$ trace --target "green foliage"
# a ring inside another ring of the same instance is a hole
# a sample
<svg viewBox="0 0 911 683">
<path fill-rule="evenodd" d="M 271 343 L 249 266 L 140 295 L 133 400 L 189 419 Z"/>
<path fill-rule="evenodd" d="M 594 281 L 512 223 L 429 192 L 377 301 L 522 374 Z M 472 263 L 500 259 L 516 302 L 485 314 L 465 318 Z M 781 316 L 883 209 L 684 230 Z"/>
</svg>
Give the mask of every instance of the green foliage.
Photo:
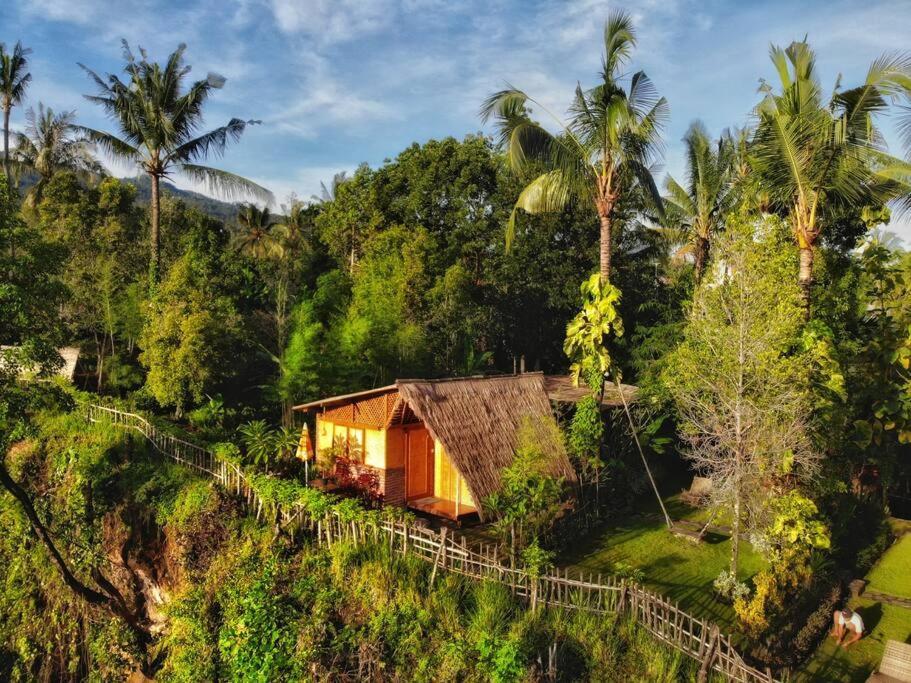
<svg viewBox="0 0 911 683">
<path fill-rule="evenodd" d="M 174 408 L 179 415 L 187 408 L 202 401 L 205 394 L 217 386 L 218 381 L 230 373 L 234 357 L 232 350 L 238 323 L 236 310 L 230 299 L 214 290 L 210 280 L 211 272 L 195 251 L 189 251 L 174 264 L 149 305 L 149 316 L 141 341 L 143 349 L 140 359 L 148 369 L 148 387 L 161 406 Z"/>
<path fill-rule="evenodd" d="M 757 512 L 773 482 L 780 480 L 783 488 L 794 484 L 787 483 L 815 472 L 817 460 L 809 436 L 810 407 L 809 374 L 810 361 L 796 351 L 803 325 L 798 289 L 792 277 L 796 257 L 780 221 L 744 215 L 729 218 L 727 235 L 717 243 L 716 261 L 723 274 L 716 280 L 707 280 L 697 289 L 684 333 L 684 340 L 663 365 L 662 379 L 674 401 L 680 419 L 679 432 L 689 447 L 686 456 L 700 473 L 713 481 L 711 504 L 731 511 L 735 536 L 743 523 L 751 530 L 764 525 Z M 736 543 L 732 550 L 732 565 L 737 565 Z"/>
<path fill-rule="evenodd" d="M 770 501 L 771 515 L 771 522 L 765 534 L 779 553 L 785 548 L 792 549 L 799 548 L 804 554 L 813 549 L 828 549 L 830 545 L 829 533 L 824 522 L 820 519 L 818 509 L 815 503 L 796 489 L 775 497 Z"/>
<path fill-rule="evenodd" d="M 223 624 L 219 632 L 218 647 L 226 679 L 234 681 L 271 681 L 288 676 L 293 670 L 293 654 L 296 638 L 292 608 L 281 595 L 277 582 L 277 563 L 273 558 L 261 563 L 238 567 L 239 572 L 233 576 L 223 601 Z"/>
<path fill-rule="evenodd" d="M 426 367 L 427 344 L 424 329 L 419 320 L 421 304 L 417 294 L 427 288 L 426 263 L 430 251 L 429 236 L 422 230 L 411 231 L 397 225 L 378 235 L 369 243 L 353 283 L 351 304 L 340 331 L 340 341 L 344 355 L 356 362 L 355 367 L 371 368 L 371 374 L 378 373 L 380 381 L 390 381 L 399 376 L 422 375 L 421 368 Z"/>
<path fill-rule="evenodd" d="M 523 549 L 521 555 L 524 567 L 531 578 L 535 579 L 540 577 L 549 569 L 553 567 L 553 562 L 555 557 L 555 553 L 543 549 L 539 543 L 536 537 L 532 542 Z"/>
<path fill-rule="evenodd" d="M 500 490 L 490 495 L 485 503 L 496 517 L 495 528 L 501 537 L 508 540 L 514 550 L 522 550 L 533 544 L 550 529 L 558 513 L 563 493 L 563 478 L 554 476 L 550 470 L 550 452 L 561 447 L 562 437 L 556 424 L 551 420 L 534 421 L 526 418 L 517 431 L 517 444 L 513 462 L 500 473 Z"/>
<path fill-rule="evenodd" d="M 623 336 L 623 325 L 617 311 L 617 305 L 620 299 L 620 291 L 612 285 L 603 281 L 598 273 L 589 277 L 581 286 L 583 301 L 582 309 L 567 326 L 564 348 L 565 354 L 572 360 L 571 371 L 577 384 L 580 377 L 595 373 L 602 377 L 606 376 L 612 369 L 612 362 L 608 346 L 611 335 Z"/>
<path fill-rule="evenodd" d="M 283 400 L 304 402 L 318 398 L 324 376 L 325 348 L 322 344 L 324 327 L 317 317 L 314 304 L 311 299 L 302 299 L 293 312 L 288 344 L 283 351 L 276 391 Z"/>
<path fill-rule="evenodd" d="M 604 463 L 601 457 L 601 447 L 604 431 L 604 425 L 599 403 L 594 396 L 587 396 L 576 404 L 567 439 L 570 452 L 578 461 L 588 467 L 595 468 L 602 467 Z"/>
<path fill-rule="evenodd" d="M 801 591 L 807 589 L 814 573 L 810 554 L 815 550 L 824 550 L 830 548 L 830 536 L 814 502 L 797 490 L 791 490 L 784 494 L 772 497 L 769 502 L 770 522 L 764 533 L 766 552 L 769 558 L 769 566 L 754 577 L 754 591 L 752 596 L 743 595 L 735 597 L 734 606 L 739 618 L 747 632 L 756 637 L 768 630 L 782 613 L 786 613 L 798 597 Z"/>
<path fill-rule="evenodd" d="M 242 439 L 249 461 L 256 465 L 263 467 L 267 469 L 274 459 L 276 454 L 275 441 L 275 433 L 265 420 L 256 420 L 243 424 L 238 430 Z"/>
</svg>

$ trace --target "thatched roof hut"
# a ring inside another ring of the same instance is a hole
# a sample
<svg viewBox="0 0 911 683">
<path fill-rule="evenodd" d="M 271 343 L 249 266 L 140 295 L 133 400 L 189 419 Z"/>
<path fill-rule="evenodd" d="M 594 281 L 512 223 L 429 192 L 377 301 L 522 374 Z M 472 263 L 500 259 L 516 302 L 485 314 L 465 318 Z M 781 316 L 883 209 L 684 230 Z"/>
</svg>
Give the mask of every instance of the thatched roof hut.
<svg viewBox="0 0 911 683">
<path fill-rule="evenodd" d="M 526 422 L 535 429 L 552 473 L 574 484 L 576 476 L 560 438 L 555 438 L 554 419 L 543 373 L 429 380 L 403 379 L 394 384 L 370 390 L 322 399 L 294 407 L 299 411 L 317 413 L 316 451 L 340 445 L 358 453 L 359 462 L 374 469 L 381 484 L 381 492 L 387 502 L 400 502 L 413 508 L 458 519 L 470 513 L 485 518 L 484 504 L 488 496 L 499 489 L 502 470 L 513 462 L 519 428 Z"/>
<path fill-rule="evenodd" d="M 517 443 L 517 432 L 525 420 L 539 433 L 541 446 L 548 455 L 552 474 L 574 483 L 576 477 L 562 443 L 552 437 L 541 421 L 554 419 L 544 385 L 544 377 L 540 372 L 528 374 L 441 380 L 401 380 L 396 383 L 399 394 L 424 424 L 433 437 L 441 443 L 452 462 L 464 478 L 482 516 L 484 499 L 499 489 L 501 471 L 512 463 Z"/>
</svg>

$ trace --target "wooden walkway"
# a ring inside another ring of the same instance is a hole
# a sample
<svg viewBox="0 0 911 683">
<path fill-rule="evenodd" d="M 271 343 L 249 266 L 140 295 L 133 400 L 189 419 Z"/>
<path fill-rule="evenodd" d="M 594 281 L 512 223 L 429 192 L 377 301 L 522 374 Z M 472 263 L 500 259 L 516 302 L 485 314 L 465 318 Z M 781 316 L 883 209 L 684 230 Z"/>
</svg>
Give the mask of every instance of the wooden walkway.
<svg viewBox="0 0 911 683">
<path fill-rule="evenodd" d="M 272 507 L 277 522 L 292 533 L 296 530 L 305 530 L 320 544 L 329 546 L 339 541 L 386 543 L 392 551 L 414 555 L 433 564 L 432 582 L 438 570 L 454 572 L 475 579 L 496 581 L 509 587 L 514 594 L 528 600 L 534 610 L 539 604 L 602 614 L 628 614 L 655 637 L 698 661 L 700 665 L 698 680 L 705 681 L 711 671 L 738 683 L 778 683 L 769 670 L 762 671 L 747 664 L 735 649 L 729 636 L 722 634 L 717 626 L 686 613 L 674 603 L 637 585 L 615 577 L 556 568 L 538 577 L 532 577 L 525 570 L 504 565 L 492 550 L 477 552 L 469 547 L 464 536 L 460 538 L 445 527 L 438 532 L 403 522 L 386 521 L 344 520 L 334 513 L 321 518 L 311 517 L 302 506 Z M 82 409 L 91 422 L 105 421 L 142 433 L 159 453 L 216 480 L 225 490 L 237 496 L 259 515 L 266 507 L 238 466 L 219 459 L 211 451 L 182 439 L 161 432 L 145 417 L 95 404 L 83 404 Z"/>
</svg>

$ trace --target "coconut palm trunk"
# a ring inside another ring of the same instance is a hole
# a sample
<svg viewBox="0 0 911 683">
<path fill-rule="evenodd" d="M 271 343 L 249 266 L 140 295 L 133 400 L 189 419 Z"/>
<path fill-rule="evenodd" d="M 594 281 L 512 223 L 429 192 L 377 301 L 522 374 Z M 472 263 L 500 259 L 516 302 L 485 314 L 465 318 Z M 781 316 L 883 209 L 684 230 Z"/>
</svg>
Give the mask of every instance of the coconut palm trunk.
<svg viewBox="0 0 911 683">
<path fill-rule="evenodd" d="M 612 233 L 612 225 L 610 211 L 600 212 L 599 218 L 600 224 L 600 275 L 602 282 L 606 283 L 610 281 L 611 269 Z"/>
<path fill-rule="evenodd" d="M 695 279 L 697 284 L 702 281 L 708 257 L 709 244 L 709 240 L 701 235 L 697 235 L 695 239 L 694 258 Z"/>
<path fill-rule="evenodd" d="M 811 293 L 813 282 L 813 277 L 812 273 L 814 257 L 814 250 L 811 244 L 805 245 L 801 242 L 799 252 L 799 263 L 798 280 L 805 317 L 809 318 L 810 311 Z"/>
<path fill-rule="evenodd" d="M 3 126 L 4 140 L 4 154 L 3 161 L 4 173 L 9 183 L 10 176 L 9 161 L 9 124 L 11 112 L 11 106 L 4 106 L 4 122 Z"/>
<path fill-rule="evenodd" d="M 160 272 L 160 178 L 156 173 L 150 174 L 151 184 L 150 211 L 150 264 L 149 268 L 150 288 L 154 291 L 158 284 Z"/>
</svg>

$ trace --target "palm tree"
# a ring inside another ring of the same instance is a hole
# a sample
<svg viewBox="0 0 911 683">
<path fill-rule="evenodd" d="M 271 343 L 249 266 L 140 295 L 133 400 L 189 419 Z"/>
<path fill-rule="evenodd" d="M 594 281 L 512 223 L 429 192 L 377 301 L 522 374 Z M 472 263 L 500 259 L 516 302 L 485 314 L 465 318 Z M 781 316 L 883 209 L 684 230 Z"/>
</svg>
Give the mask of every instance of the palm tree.
<svg viewBox="0 0 911 683">
<path fill-rule="evenodd" d="M 861 206 L 887 201 L 908 191 L 911 181 L 907 164 L 886 154 L 883 139 L 874 124 L 874 116 L 887 110 L 892 99 L 911 94 L 911 54 L 885 55 L 872 62 L 863 84 L 843 91 L 838 82 L 831 97 L 824 100 L 815 69 L 815 55 L 806 42 L 795 42 L 785 49 L 773 45 L 769 51 L 780 82 L 780 91 L 776 93 L 770 84 L 763 81 L 760 90 L 765 95 L 757 108 L 758 125 L 752 144 L 751 156 L 761 184 L 768 193 L 771 204 L 788 214 L 800 253 L 799 280 L 807 315 L 811 298 L 812 272 L 815 249 L 824 225 L 820 219 L 827 208 L 841 204 Z"/>
<path fill-rule="evenodd" d="M 545 108 L 519 89 L 510 88 L 494 94 L 481 107 L 482 120 L 496 117 L 501 144 L 505 147 L 509 166 L 522 177 L 531 172 L 538 174 L 520 193 L 507 225 L 507 245 L 514 239 L 517 210 L 521 209 L 530 214 L 562 210 L 571 202 L 579 202 L 595 209 L 600 222 L 600 276 L 605 283 L 610 279 L 613 220 L 618 201 L 638 185 L 662 213 L 662 202 L 650 169 L 660 150 L 660 132 L 668 112 L 666 100 L 658 95 L 654 86 L 642 70 L 634 73 L 626 85 L 621 72 L 637 43 L 630 16 L 624 11 L 613 11 L 605 27 L 603 65 L 600 82 L 589 91 L 577 86 L 566 123 L 553 116 L 561 131 L 555 136 L 530 118 L 529 103 Z"/>
<path fill-rule="evenodd" d="M 58 170 L 70 170 L 80 173 L 100 175 L 104 174 L 104 168 L 93 156 L 91 144 L 83 137 L 74 132 L 75 112 L 65 111 L 57 114 L 50 108 L 46 108 L 40 103 L 37 112 L 31 107 L 26 112 L 26 131 L 17 135 L 16 148 L 13 159 L 16 164 L 29 168 L 38 173 L 39 179 L 28 194 L 27 201 L 32 206 L 40 200 L 44 187 Z"/>
<path fill-rule="evenodd" d="M 146 52 L 140 48 L 141 59 L 135 59 L 127 43 L 123 40 L 126 82 L 115 75 L 107 75 L 107 80 L 80 64 L 98 86 L 99 94 L 85 96 L 88 100 L 101 106 L 120 129 L 121 136 L 85 127 L 77 128 L 115 159 L 137 164 L 149 175 L 151 182 L 150 286 L 154 289 L 159 279 L 160 235 L 160 180 L 178 171 L 198 182 L 205 182 L 213 192 L 229 197 L 246 194 L 270 203 L 273 197 L 268 190 L 241 176 L 195 163 L 212 155 L 221 156 L 230 142 L 237 142 L 247 126 L 258 122 L 233 118 L 225 125 L 201 134 L 203 107 L 212 91 L 223 87 L 225 79 L 215 74 L 194 82 L 184 91 L 183 82 L 190 69 L 184 62 L 185 45 L 181 44 L 169 57 L 164 66 L 148 60 Z"/>
<path fill-rule="evenodd" d="M 255 204 L 247 204 L 240 207 L 237 219 L 240 230 L 235 238 L 235 246 L 238 251 L 257 259 L 261 259 L 280 255 L 283 249 L 283 232 L 273 219 L 268 208 L 259 209 Z"/>
<path fill-rule="evenodd" d="M 322 180 L 320 183 L 321 190 L 320 195 L 311 195 L 311 200 L 317 204 L 324 204 L 329 203 L 335 199 L 337 188 L 348 179 L 346 170 L 334 174 L 329 187 Z"/>
<path fill-rule="evenodd" d="M 725 213 L 732 203 L 735 178 L 734 160 L 735 152 L 733 141 L 726 134 L 713 144 L 703 124 L 697 122 L 692 124 L 684 138 L 687 164 L 687 181 L 685 189 L 672 176 L 668 177 L 665 184 L 668 193 L 664 198 L 670 225 L 685 232 L 694 259 L 696 281 L 700 282 L 706 265 L 712 238 L 721 227 Z"/>
<path fill-rule="evenodd" d="M 24 98 L 26 90 L 31 80 L 31 74 L 26 70 L 28 65 L 27 55 L 31 53 L 30 49 L 24 48 L 18 40 L 11 53 L 7 51 L 6 46 L 0 42 L 0 105 L 3 109 L 4 157 L 3 162 L 5 177 L 10 178 L 9 159 L 9 123 L 12 108 L 21 103 Z"/>
<path fill-rule="evenodd" d="M 269 466 L 276 453 L 276 434 L 264 420 L 252 420 L 239 427 L 239 432 L 248 457 L 253 464 L 264 467 L 268 473 Z"/>
</svg>

